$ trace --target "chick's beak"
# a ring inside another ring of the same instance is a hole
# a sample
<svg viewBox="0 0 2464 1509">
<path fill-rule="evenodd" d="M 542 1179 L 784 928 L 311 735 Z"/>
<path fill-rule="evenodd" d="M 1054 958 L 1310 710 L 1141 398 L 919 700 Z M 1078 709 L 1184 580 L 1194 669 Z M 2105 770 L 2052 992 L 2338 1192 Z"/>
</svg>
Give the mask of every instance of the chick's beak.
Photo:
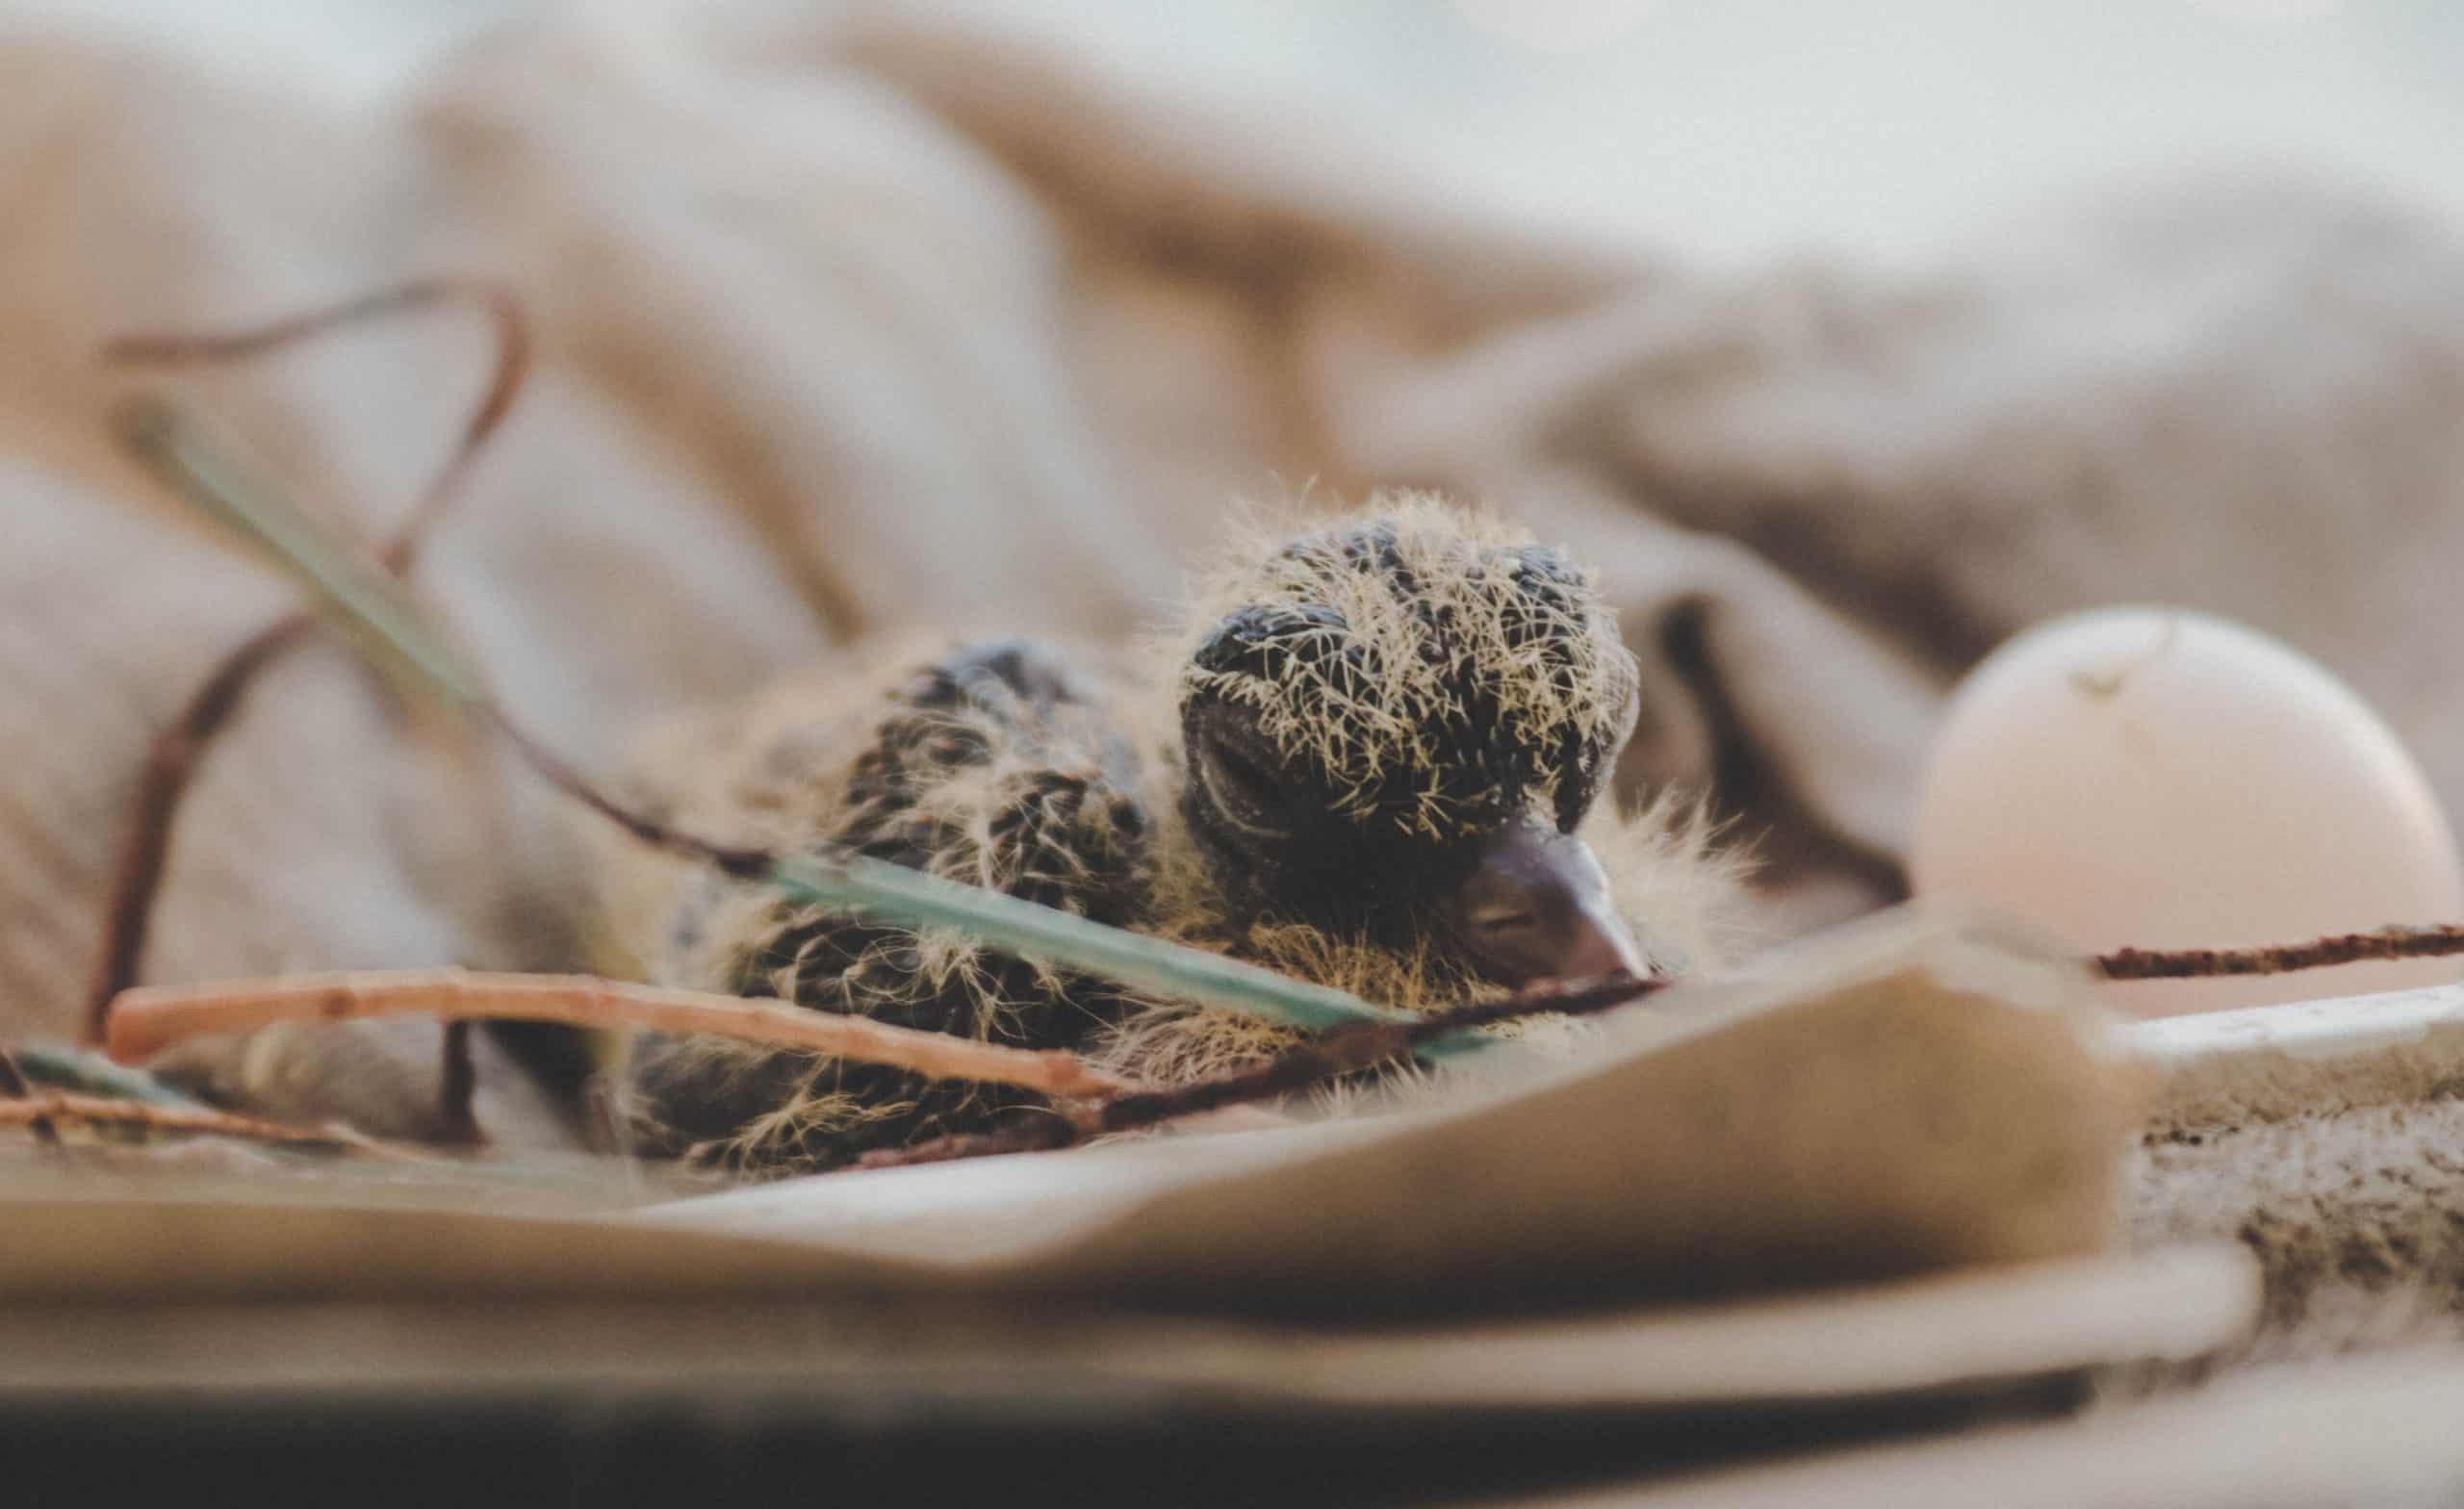
<svg viewBox="0 0 2464 1509">
<path fill-rule="evenodd" d="M 1513 987 L 1547 979 L 1580 979 L 1624 972 L 1641 975 L 1646 970 L 1630 930 L 1611 907 L 1607 878 L 1586 843 L 1529 819 L 1511 827 L 1482 847 L 1474 869 L 1446 908 L 1450 920 L 1469 953 L 1489 977 Z"/>
</svg>

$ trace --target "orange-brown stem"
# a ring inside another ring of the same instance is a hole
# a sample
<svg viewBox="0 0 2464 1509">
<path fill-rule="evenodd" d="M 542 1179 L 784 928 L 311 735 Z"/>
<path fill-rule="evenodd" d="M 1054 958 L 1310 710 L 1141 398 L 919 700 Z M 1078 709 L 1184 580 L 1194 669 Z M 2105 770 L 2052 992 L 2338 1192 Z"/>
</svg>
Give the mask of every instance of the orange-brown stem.
<svg viewBox="0 0 2464 1509">
<path fill-rule="evenodd" d="M 926 1077 L 1011 1084 L 1064 1099 L 1129 1095 L 1136 1087 L 1062 1051 L 1018 1048 L 766 1001 L 627 984 L 589 977 L 475 973 L 440 970 L 297 976 L 192 987 L 139 987 L 122 994 L 109 1014 L 108 1050 L 117 1061 L 139 1061 L 194 1034 L 245 1032 L 282 1021 L 338 1021 L 405 1013 L 428 1014 L 449 1022 L 492 1019 L 549 1021 L 589 1029 L 716 1035 L 902 1068 Z"/>
</svg>

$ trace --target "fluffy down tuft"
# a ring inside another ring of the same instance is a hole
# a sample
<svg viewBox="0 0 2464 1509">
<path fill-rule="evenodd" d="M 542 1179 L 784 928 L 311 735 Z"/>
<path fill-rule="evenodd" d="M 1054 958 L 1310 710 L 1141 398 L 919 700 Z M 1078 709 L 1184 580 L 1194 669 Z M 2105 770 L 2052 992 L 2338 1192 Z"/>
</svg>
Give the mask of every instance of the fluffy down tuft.
<svg viewBox="0 0 2464 1509">
<path fill-rule="evenodd" d="M 1425 496 L 1384 499 L 1373 515 L 1345 517 L 1278 547 L 1248 545 L 1196 592 L 1194 623 L 1180 644 L 1179 699 L 1218 698 L 1251 709 L 1256 726 L 1286 757 L 1306 762 L 1339 811 L 1442 839 L 1505 809 L 1595 787 L 1630 721 L 1639 676 L 1608 607 L 1584 573 L 1498 520 Z"/>
</svg>

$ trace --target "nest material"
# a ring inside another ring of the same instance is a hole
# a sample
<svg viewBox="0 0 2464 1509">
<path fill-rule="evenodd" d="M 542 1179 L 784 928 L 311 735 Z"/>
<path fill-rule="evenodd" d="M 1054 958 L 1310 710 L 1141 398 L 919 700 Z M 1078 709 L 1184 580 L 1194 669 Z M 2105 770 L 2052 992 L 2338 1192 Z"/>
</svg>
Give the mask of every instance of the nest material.
<svg viewBox="0 0 2464 1509">
<path fill-rule="evenodd" d="M 2359 1350 L 2435 1349 L 2464 1358 L 2464 1100 L 2448 1093 L 2425 1100 L 2308 1112 L 2288 1117 L 2151 1131 L 2133 1156 L 2131 1229 L 2143 1248 L 2198 1240 L 2239 1240 L 2261 1261 L 2265 1297 L 2258 1324 L 2241 1343 L 2198 1364 L 2113 1380 L 2107 1392 L 2118 1399 L 2204 1382 L 2220 1371 L 2305 1366 Z"/>
<path fill-rule="evenodd" d="M 641 765 L 650 806 L 677 825 L 790 848 L 817 839 L 1318 981 L 1413 1012 L 1483 995 L 1460 962 L 1425 947 L 1382 945 L 1293 923 L 1241 917 L 1211 878 L 1185 822 L 1173 668 L 1130 656 L 1124 665 L 1016 644 L 970 648 L 910 644 L 842 652 L 737 712 L 661 734 Z M 1277 1024 L 1141 996 L 977 946 L 959 934 L 863 925 L 618 847 L 602 854 L 603 970 L 691 988 L 774 994 L 807 1005 L 990 1040 L 1067 1048 L 1127 1078 L 1176 1085 L 1259 1060 L 1296 1040 Z M 1198 621 L 1221 608 L 1220 594 L 1333 594 L 1361 625 L 1370 654 L 1343 658 L 1390 678 L 1377 687 L 1303 678 L 1284 715 L 1313 703 L 1339 769 L 1386 782 L 1438 757 L 1417 717 L 1439 722 L 1437 667 L 1410 642 L 1498 656 L 1491 677 L 1523 737 L 1604 751 L 1630 715 L 1633 665 L 1589 590 L 1530 592 L 1531 557 L 1517 535 L 1416 498 L 1380 514 L 1371 529 L 1310 535 L 1195 599 Z M 676 1040 L 653 1045 L 651 1144 L 732 1164 L 791 1168 L 839 1161 L 854 1151 L 962 1129 L 1031 1097 L 737 1044 Z M 1740 862 L 1715 857 L 1701 806 L 1673 794 L 1633 814 L 1598 809 L 1583 826 L 1654 967 L 1678 974 L 1721 958 L 1720 924 L 1737 896 Z M 1557 651 L 1519 662 L 1530 626 L 1506 622 L 1509 596 L 1527 612 L 1567 612 Z M 1396 557 L 1368 572 L 1327 541 L 1373 541 Z M 1428 634 L 1431 602 L 1453 629 Z"/>
</svg>

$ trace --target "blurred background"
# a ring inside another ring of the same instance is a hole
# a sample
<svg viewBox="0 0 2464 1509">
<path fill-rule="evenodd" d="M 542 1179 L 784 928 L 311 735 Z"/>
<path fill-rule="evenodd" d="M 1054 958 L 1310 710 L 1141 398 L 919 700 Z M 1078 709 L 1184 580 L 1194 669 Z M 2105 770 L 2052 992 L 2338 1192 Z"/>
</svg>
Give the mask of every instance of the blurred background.
<svg viewBox="0 0 2464 1509">
<path fill-rule="evenodd" d="M 971 8 L 1012 25 L 1041 25 L 1124 65 L 1235 97 L 1263 90 L 1317 92 L 1361 104 L 1461 174 L 1467 192 L 1566 226 L 1645 238 L 1662 250 L 1730 260 L 1820 251 L 1904 262 L 1932 258 L 1971 229 L 2056 194 L 2162 168 L 2255 162 L 2350 178 L 2455 212 L 2464 197 L 2464 10 L 2441 0 L 2171 0 L 2089 5 L 2041 0 L 1267 0 L 1155 6 L 1133 0 L 1039 0 Z M 11 0 L 15 7 L 90 26 L 143 30 L 345 93 L 386 89 L 454 42 L 538 6 L 531 0 Z M 922 0 L 906 12 L 968 13 L 965 0 Z"/>
</svg>

